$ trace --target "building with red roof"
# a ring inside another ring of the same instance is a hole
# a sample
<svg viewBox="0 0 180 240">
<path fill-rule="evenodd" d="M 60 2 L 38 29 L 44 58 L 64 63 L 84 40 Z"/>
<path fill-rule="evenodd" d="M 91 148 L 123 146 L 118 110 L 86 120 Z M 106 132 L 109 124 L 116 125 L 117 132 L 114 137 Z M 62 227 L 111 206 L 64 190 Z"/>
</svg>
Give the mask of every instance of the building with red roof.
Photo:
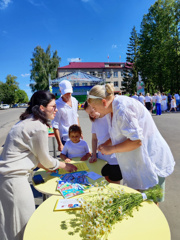
<svg viewBox="0 0 180 240">
<path fill-rule="evenodd" d="M 125 62 L 70 62 L 69 65 L 61 67 L 58 68 L 58 78 L 65 77 L 65 76 L 77 71 L 84 72 L 98 78 L 102 78 L 105 83 L 113 83 L 116 92 L 120 92 L 121 87 L 121 83 L 123 80 L 122 76 L 124 68 L 129 68 L 129 64 L 128 67 Z M 87 86 L 91 83 L 87 82 L 88 83 L 75 82 L 76 86 L 80 86 L 82 85 Z"/>
</svg>

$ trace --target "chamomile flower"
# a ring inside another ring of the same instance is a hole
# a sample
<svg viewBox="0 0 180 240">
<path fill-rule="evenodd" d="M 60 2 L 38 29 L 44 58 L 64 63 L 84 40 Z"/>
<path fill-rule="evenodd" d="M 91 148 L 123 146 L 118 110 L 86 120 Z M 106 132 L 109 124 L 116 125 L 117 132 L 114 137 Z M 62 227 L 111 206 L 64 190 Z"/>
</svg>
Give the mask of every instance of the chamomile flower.
<svg viewBox="0 0 180 240">
<path fill-rule="evenodd" d="M 94 184 L 95 187 L 99 187 L 99 185 L 96 181 Z"/>
<path fill-rule="evenodd" d="M 108 200 L 108 204 L 110 204 L 110 206 L 113 202 L 113 199 L 111 198 L 109 199 Z"/>
<path fill-rule="evenodd" d="M 109 215 L 111 213 L 111 209 L 108 209 L 107 212 Z"/>
</svg>

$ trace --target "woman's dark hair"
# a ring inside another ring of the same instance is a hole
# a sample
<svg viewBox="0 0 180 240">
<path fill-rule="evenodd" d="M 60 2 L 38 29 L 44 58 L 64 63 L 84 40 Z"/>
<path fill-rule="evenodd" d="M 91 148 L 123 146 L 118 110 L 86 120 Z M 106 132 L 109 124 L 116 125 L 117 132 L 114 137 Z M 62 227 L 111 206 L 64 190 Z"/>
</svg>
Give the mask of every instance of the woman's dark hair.
<svg viewBox="0 0 180 240">
<path fill-rule="evenodd" d="M 24 120 L 28 118 L 32 114 L 35 120 L 40 120 L 42 123 L 47 125 L 48 127 L 49 125 L 49 121 L 47 118 L 45 113 L 40 110 L 40 105 L 44 106 L 45 107 L 55 98 L 54 94 L 53 94 L 48 91 L 44 91 L 40 90 L 40 91 L 35 92 L 32 96 L 29 103 L 28 102 L 28 107 L 24 113 L 20 115 L 20 120 Z"/>
<path fill-rule="evenodd" d="M 73 132 L 78 132 L 81 136 L 82 132 L 81 127 L 75 124 L 74 124 L 70 126 L 69 129 L 69 135 L 70 137 L 70 133 Z"/>
</svg>

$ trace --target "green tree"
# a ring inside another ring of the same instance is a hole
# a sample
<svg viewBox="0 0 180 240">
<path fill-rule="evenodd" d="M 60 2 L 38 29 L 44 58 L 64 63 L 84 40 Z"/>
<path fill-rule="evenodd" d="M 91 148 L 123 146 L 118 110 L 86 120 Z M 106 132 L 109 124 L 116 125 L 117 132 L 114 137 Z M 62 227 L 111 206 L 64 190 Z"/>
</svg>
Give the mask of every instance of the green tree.
<svg viewBox="0 0 180 240">
<path fill-rule="evenodd" d="M 138 72 L 136 64 L 137 55 L 138 47 L 138 37 L 137 32 L 134 25 L 131 33 L 130 40 L 130 41 L 128 45 L 127 50 L 126 65 L 123 72 L 123 77 L 122 88 L 121 88 L 124 93 L 128 92 L 129 93 L 134 93 L 136 90 L 136 84 L 138 80 Z"/>
<path fill-rule="evenodd" d="M 33 54 L 33 58 L 31 58 L 32 63 L 31 64 L 32 68 L 31 70 L 31 74 L 30 78 L 33 83 L 30 84 L 30 86 L 33 92 L 37 90 L 48 90 L 49 86 L 49 74 L 51 75 L 51 79 L 55 79 L 57 74 L 57 69 L 59 66 L 59 61 L 61 60 L 58 56 L 57 50 L 51 54 L 51 46 L 49 45 L 45 51 L 39 46 L 37 46 L 34 50 Z M 52 58 L 51 56 L 52 54 Z"/>
<path fill-rule="evenodd" d="M 17 77 L 12 75 L 7 75 L 6 80 L 6 82 L 4 83 L 0 83 L 0 94 L 1 102 L 9 104 L 12 104 L 16 102 L 16 90 L 20 89 L 19 88 L 18 85 L 19 85 L 17 81 L 16 82 Z"/>
<path fill-rule="evenodd" d="M 26 92 L 23 90 L 18 89 L 16 92 L 15 91 L 17 101 L 15 102 L 22 103 L 27 103 L 29 100 Z"/>
<path fill-rule="evenodd" d="M 180 74 L 179 68 L 180 64 L 179 59 L 179 34 L 178 30 L 179 20 L 179 2 L 176 0 L 157 0 L 155 4 L 151 6 L 147 15 L 144 15 L 143 20 L 141 24 L 141 28 L 139 38 L 138 59 L 136 65 L 141 71 L 141 75 L 145 83 L 146 91 L 152 91 L 156 90 L 165 91 L 169 90 L 173 93 L 175 91 L 179 90 L 179 72 Z"/>
</svg>

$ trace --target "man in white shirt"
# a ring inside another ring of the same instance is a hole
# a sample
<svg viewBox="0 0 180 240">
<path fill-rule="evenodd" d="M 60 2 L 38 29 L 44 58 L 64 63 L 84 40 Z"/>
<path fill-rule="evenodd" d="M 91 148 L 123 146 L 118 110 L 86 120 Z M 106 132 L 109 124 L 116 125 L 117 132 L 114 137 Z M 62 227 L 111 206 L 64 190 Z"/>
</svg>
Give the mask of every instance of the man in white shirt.
<svg viewBox="0 0 180 240">
<path fill-rule="evenodd" d="M 145 105 L 145 97 L 141 94 L 143 93 L 140 93 L 139 98 L 138 98 L 140 102 L 144 105 Z"/>
<path fill-rule="evenodd" d="M 131 97 L 133 98 L 137 100 L 138 100 L 138 97 L 136 91 L 135 94 Z"/>
<path fill-rule="evenodd" d="M 61 96 L 56 102 L 57 107 L 58 111 L 53 121 L 52 120 L 52 125 L 54 132 L 58 145 L 58 150 L 62 152 L 65 142 L 69 139 L 68 135 L 69 127 L 74 124 L 78 124 L 79 125 L 78 113 L 77 112 L 78 106 L 78 102 L 75 98 L 71 96 L 73 91 L 71 84 L 68 80 L 64 80 L 59 83 L 59 87 L 61 94 Z"/>
</svg>

